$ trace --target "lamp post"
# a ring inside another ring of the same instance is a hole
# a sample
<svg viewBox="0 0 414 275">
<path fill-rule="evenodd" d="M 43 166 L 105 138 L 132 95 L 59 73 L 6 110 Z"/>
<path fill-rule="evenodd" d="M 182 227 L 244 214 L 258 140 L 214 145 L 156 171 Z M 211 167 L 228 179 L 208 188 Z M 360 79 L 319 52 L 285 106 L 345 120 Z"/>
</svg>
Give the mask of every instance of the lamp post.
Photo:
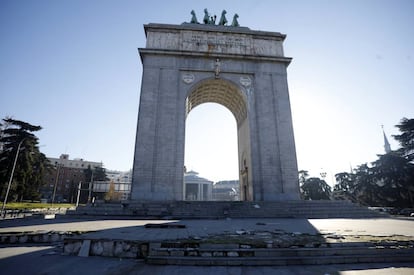
<svg viewBox="0 0 414 275">
<path fill-rule="evenodd" d="M 58 183 L 59 176 L 61 164 L 59 162 L 57 165 L 57 171 L 55 183 L 52 197 L 52 201 L 51 202 L 52 206 L 53 206 L 55 198 L 56 192 L 57 187 Z"/>
<path fill-rule="evenodd" d="M 91 181 L 90 179 L 88 190 L 89 188 L 88 193 L 87 203 L 91 203 L 92 201 L 92 196 L 93 180 L 93 171 L 94 173 L 93 169 L 91 175 Z"/>
<path fill-rule="evenodd" d="M 8 184 L 8 185 L 5 197 L 3 202 L 2 209 L 2 214 L 4 218 L 5 216 L 5 208 L 7 201 L 11 185 L 15 169 L 19 153 L 21 146 L 23 142 L 26 138 L 23 138 L 19 143 L 18 145 L 16 154 L 10 177 Z"/>
</svg>

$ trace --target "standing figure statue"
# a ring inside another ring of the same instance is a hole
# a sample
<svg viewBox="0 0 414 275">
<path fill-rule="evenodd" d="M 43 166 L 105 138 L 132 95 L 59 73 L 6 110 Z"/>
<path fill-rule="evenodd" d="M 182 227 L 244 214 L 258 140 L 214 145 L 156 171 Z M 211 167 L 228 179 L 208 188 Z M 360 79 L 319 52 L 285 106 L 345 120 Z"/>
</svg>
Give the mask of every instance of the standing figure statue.
<svg viewBox="0 0 414 275">
<path fill-rule="evenodd" d="M 227 20 L 225 16 L 226 12 L 226 10 L 223 10 L 221 16 L 219 23 L 219 25 L 223 25 L 223 26 L 227 24 L 228 21 Z"/>
<path fill-rule="evenodd" d="M 239 17 L 237 13 L 236 13 L 233 18 L 233 20 L 231 26 L 235 27 L 239 27 L 239 24 L 237 18 Z"/>
<path fill-rule="evenodd" d="M 206 8 L 204 10 L 204 14 L 205 14 L 203 19 L 203 23 L 205 24 L 209 24 L 210 22 L 210 20 L 208 12 Z"/>
<path fill-rule="evenodd" d="M 192 17 L 190 23 L 195 24 L 199 24 L 198 19 L 197 21 L 196 15 L 193 9 L 191 12 Z"/>
<path fill-rule="evenodd" d="M 216 20 L 217 16 L 215 15 L 213 16 L 211 16 L 209 24 L 215 25 Z"/>
</svg>

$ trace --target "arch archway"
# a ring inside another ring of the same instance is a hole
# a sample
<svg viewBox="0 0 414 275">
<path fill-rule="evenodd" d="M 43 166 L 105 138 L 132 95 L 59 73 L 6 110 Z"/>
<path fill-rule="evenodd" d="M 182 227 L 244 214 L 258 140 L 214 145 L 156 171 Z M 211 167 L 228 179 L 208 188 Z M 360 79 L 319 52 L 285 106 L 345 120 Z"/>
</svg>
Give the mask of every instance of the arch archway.
<svg viewBox="0 0 414 275">
<path fill-rule="evenodd" d="M 240 200 L 253 200 L 253 188 L 250 183 L 248 171 L 250 166 L 250 138 L 248 118 L 248 103 L 246 97 L 237 85 L 227 80 L 214 78 L 201 81 L 192 88 L 186 98 L 185 104 L 186 116 L 196 107 L 204 103 L 217 103 L 227 108 L 233 115 L 236 121 L 237 127 L 238 153 L 238 158 L 240 190 Z"/>
<path fill-rule="evenodd" d="M 229 109 L 236 119 L 237 125 L 239 173 L 242 200 L 271 201 L 299 199 L 299 190 L 295 149 L 286 69 L 291 60 L 283 55 L 283 45 L 284 35 L 272 32 L 255 31 L 241 28 L 217 29 L 213 26 L 194 24 L 172 25 L 150 24 L 145 26 L 147 41 L 146 47 L 139 50 L 143 68 L 133 169 L 131 199 L 139 201 L 176 201 L 183 200 L 183 186 L 186 116 L 194 107 L 207 102 L 218 103 Z"/>
</svg>

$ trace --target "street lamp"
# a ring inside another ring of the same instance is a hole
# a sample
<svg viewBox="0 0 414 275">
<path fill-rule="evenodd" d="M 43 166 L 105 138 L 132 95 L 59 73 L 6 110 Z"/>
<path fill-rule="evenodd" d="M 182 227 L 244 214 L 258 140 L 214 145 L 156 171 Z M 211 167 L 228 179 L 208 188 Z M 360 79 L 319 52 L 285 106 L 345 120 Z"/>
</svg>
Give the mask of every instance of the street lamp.
<svg viewBox="0 0 414 275">
<path fill-rule="evenodd" d="M 8 185 L 5 197 L 3 202 L 2 209 L 2 214 L 4 218 L 5 216 L 5 207 L 7 202 L 8 196 L 10 189 L 16 165 L 20 149 L 23 142 L 26 138 L 24 138 L 19 142 L 18 146 L 14 162 L 12 169 L 12 170 L 8 184 Z"/>
<path fill-rule="evenodd" d="M 91 203 L 92 201 L 92 196 L 93 180 L 93 174 L 94 172 L 91 168 L 92 173 L 91 174 L 91 178 L 88 189 L 89 189 L 88 194 L 87 203 Z"/>
<path fill-rule="evenodd" d="M 51 202 L 52 206 L 53 206 L 55 198 L 56 192 L 57 187 L 58 183 L 60 169 L 62 165 L 63 164 L 58 163 L 57 166 L 57 171 L 55 183 L 52 197 L 52 201 Z"/>
</svg>

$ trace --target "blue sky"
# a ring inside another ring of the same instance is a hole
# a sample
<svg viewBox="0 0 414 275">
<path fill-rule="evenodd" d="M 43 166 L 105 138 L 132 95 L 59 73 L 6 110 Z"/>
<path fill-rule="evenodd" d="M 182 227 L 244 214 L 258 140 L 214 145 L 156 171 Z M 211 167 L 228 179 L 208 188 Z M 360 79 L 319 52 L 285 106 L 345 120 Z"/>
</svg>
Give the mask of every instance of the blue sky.
<svg viewBox="0 0 414 275">
<path fill-rule="evenodd" d="M 145 47 L 143 24 L 152 23 L 180 24 L 191 19 L 190 12 L 193 8 L 201 21 L 204 7 L 217 16 L 225 8 L 229 19 L 238 12 L 240 25 L 256 30 L 274 31 L 288 34 L 284 45 L 285 55 L 294 58 L 287 70 L 299 167 L 318 177 L 321 171 L 328 172 L 327 182 L 331 183 L 333 174 L 376 159 L 376 154 L 383 153 L 382 123 L 394 149 L 398 146 L 390 135 L 399 133 L 394 126 L 403 117 L 414 118 L 414 1 L 372 1 L 273 1 L 111 1 L 74 0 L 70 1 L 15 1 L 1 0 L 0 7 L 0 117 L 10 116 L 44 127 L 38 134 L 42 152 L 51 157 L 57 157 L 63 153 L 93 161 L 102 161 L 107 169 L 129 170 L 132 166 L 142 67 L 136 48 Z M 186 165 L 212 181 L 237 178 L 237 141 L 234 117 L 223 107 L 207 103 L 193 110 L 187 120 L 186 153 Z"/>
</svg>

